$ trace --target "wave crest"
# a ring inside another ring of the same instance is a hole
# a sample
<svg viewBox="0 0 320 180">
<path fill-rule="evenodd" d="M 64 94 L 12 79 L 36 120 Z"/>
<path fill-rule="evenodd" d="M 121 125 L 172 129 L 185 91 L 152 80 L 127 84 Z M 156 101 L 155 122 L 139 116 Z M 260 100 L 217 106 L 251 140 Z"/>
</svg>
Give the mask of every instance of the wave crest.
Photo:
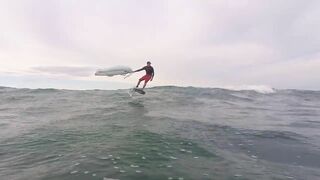
<svg viewBox="0 0 320 180">
<path fill-rule="evenodd" d="M 231 90 L 239 91 L 246 90 L 257 91 L 255 92 L 266 94 L 274 93 L 277 91 L 273 88 L 265 85 L 242 85 L 238 86 L 229 86 L 223 87 L 223 88 Z"/>
</svg>

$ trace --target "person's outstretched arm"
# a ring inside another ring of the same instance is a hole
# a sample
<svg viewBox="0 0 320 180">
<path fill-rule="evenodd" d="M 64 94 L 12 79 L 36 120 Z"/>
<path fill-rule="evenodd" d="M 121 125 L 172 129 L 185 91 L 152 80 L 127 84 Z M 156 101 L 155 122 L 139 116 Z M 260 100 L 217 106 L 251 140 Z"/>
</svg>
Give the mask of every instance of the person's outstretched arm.
<svg viewBox="0 0 320 180">
<path fill-rule="evenodd" d="M 144 70 L 145 68 L 144 66 L 143 68 L 136 70 L 133 72 L 138 72 Z"/>
</svg>

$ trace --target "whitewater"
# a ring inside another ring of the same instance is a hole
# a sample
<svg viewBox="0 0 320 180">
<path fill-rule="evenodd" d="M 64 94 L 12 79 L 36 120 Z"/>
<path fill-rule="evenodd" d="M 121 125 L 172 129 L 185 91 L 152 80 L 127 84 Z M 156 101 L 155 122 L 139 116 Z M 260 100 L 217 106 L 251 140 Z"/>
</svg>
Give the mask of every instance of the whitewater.
<svg viewBox="0 0 320 180">
<path fill-rule="evenodd" d="M 127 90 L 69 90 L 47 89 L 23 89 L 0 87 L 0 180 L 112 180 L 116 179 L 123 180 L 210 180 L 243 180 L 248 179 L 271 180 L 315 180 L 320 178 L 320 91 L 296 90 L 271 90 L 267 91 L 247 90 L 234 90 L 218 88 L 202 88 L 165 86 L 146 89 L 147 94 L 130 97 Z"/>
</svg>

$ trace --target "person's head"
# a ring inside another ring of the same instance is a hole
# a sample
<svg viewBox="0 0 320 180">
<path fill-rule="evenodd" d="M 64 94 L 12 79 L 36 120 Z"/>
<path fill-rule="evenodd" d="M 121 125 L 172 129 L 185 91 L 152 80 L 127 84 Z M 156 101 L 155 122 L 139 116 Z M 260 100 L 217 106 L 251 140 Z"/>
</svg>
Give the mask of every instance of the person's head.
<svg viewBox="0 0 320 180">
<path fill-rule="evenodd" d="M 147 66 L 151 66 L 151 62 L 149 60 L 147 63 Z"/>
</svg>

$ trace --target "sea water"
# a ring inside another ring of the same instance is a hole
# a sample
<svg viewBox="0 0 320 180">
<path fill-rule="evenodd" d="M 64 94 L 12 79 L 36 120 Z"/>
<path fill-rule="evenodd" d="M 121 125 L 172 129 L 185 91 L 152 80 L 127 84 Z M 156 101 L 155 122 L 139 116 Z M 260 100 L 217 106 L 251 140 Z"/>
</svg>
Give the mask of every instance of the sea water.
<svg viewBox="0 0 320 180">
<path fill-rule="evenodd" d="M 320 178 L 320 91 L 286 90 L 275 90 L 264 92 L 253 90 L 233 90 L 213 88 L 175 87 L 146 88 L 146 95 L 137 95 L 130 97 L 127 90 L 116 90 L 112 91 L 98 90 L 79 91 L 48 89 L 30 89 L 0 88 L 0 180 L 110 180 L 114 179 L 127 180 L 139 180 L 143 179 L 158 180 L 202 180 L 217 179 L 235 180 L 253 179 L 265 180 L 306 179 L 315 180 Z"/>
</svg>

